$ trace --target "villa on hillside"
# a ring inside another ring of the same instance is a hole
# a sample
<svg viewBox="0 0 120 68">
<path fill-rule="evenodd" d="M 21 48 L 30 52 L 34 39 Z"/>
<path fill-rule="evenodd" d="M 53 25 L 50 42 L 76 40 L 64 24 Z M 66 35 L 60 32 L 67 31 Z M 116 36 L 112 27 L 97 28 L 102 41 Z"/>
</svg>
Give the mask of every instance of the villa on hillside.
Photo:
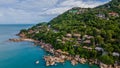
<svg viewBox="0 0 120 68">
<path fill-rule="evenodd" d="M 30 30 L 29 29 L 28 34 L 31 34 L 35 32 L 36 31 Z"/>
<path fill-rule="evenodd" d="M 70 33 L 66 34 L 67 39 L 68 38 L 71 38 L 72 36 L 72 34 L 68 34 Z"/>
<path fill-rule="evenodd" d="M 99 51 L 103 51 L 105 50 L 101 47 L 95 47 L 95 50 Z"/>
<path fill-rule="evenodd" d="M 80 38 L 81 35 L 79 34 L 73 34 L 73 38 Z"/>
<path fill-rule="evenodd" d="M 84 8 L 75 7 L 73 8 L 70 10 L 69 9 L 69 13 L 80 14 L 85 12 L 87 10 Z"/>
<path fill-rule="evenodd" d="M 107 13 L 111 16 L 119 17 L 119 14 L 115 12 L 109 12 L 111 13 Z"/>
<path fill-rule="evenodd" d="M 96 15 L 97 17 L 105 19 L 105 17 L 106 19 L 105 14 L 100 14 L 100 13 Z"/>
<path fill-rule="evenodd" d="M 86 40 L 84 41 L 83 42 L 83 43 L 88 44 L 92 43 L 91 42 L 91 40 Z"/>
<path fill-rule="evenodd" d="M 119 53 L 115 52 L 113 52 L 112 55 L 115 56 L 119 57 L 120 55 Z"/>
<path fill-rule="evenodd" d="M 87 39 L 95 38 L 93 36 L 87 35 L 82 36 Z"/>
</svg>

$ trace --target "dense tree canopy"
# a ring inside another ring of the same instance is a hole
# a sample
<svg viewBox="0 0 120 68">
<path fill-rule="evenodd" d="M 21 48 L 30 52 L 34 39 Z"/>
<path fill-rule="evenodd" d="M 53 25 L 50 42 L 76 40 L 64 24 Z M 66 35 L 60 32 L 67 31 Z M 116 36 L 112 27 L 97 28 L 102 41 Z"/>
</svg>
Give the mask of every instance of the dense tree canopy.
<svg viewBox="0 0 120 68">
<path fill-rule="evenodd" d="M 114 0 L 104 5 L 102 5 L 92 9 L 88 8 L 83 9 L 78 7 L 73 8 L 60 15 L 49 22 L 47 23 L 42 23 L 38 24 L 27 30 L 22 30 L 21 32 L 25 33 L 27 37 L 32 38 L 38 40 L 42 40 L 47 43 L 49 43 L 53 45 L 55 49 L 61 49 L 61 50 L 69 52 L 72 55 L 80 55 L 81 57 L 88 58 L 88 59 L 91 58 L 97 59 L 96 58 L 107 64 L 113 64 L 115 60 L 116 61 L 120 60 L 120 57 L 117 58 L 119 59 L 115 59 L 112 55 L 113 52 L 116 52 L 120 54 L 120 1 L 118 0 Z M 94 48 L 99 47 L 103 48 L 103 50 L 101 51 L 99 51 Z M 66 34 L 72 35 L 72 37 L 66 37 Z M 80 13 L 71 12 L 75 10 L 76 10 Z M 85 48 L 86 45 L 89 48 Z M 108 52 L 105 54 L 104 56 L 104 52 Z M 74 36 L 76 33 L 77 37 Z M 80 36 L 78 35 L 79 33 L 80 35 Z"/>
</svg>

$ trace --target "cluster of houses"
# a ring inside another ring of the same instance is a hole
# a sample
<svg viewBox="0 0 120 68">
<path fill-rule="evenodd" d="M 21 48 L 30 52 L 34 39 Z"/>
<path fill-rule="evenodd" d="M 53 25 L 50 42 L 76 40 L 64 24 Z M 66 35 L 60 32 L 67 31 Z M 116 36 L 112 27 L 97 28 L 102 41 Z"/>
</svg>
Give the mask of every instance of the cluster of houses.
<svg viewBox="0 0 120 68">
<path fill-rule="evenodd" d="M 72 34 L 68 33 L 68 35 L 67 33 L 65 37 L 63 37 L 62 42 L 65 43 L 65 41 L 71 41 L 71 39 L 76 39 L 78 44 L 84 43 L 85 44 L 90 44 L 91 42 L 91 38 L 95 38 L 92 36 L 88 35 L 84 35 L 82 39 L 81 36 L 81 34 Z M 60 41 L 59 38 L 58 41 Z"/>
<path fill-rule="evenodd" d="M 85 12 L 87 10 L 85 8 L 76 7 L 72 8 L 70 11 L 69 9 L 69 13 L 80 14 Z"/>
<path fill-rule="evenodd" d="M 35 29 L 37 30 L 28 30 L 28 34 L 37 33 L 35 34 L 39 33 L 39 30 Z"/>
<path fill-rule="evenodd" d="M 105 50 L 101 47 L 95 47 L 95 50 L 103 52 L 102 53 L 102 55 L 105 55 L 109 53 L 105 51 L 103 51 Z M 120 57 L 120 54 L 118 52 L 114 52 L 113 51 L 112 56 Z"/>
<path fill-rule="evenodd" d="M 76 46 L 80 44 L 82 44 L 82 43 L 87 45 L 88 43 L 88 45 L 91 44 L 91 38 L 95 38 L 94 37 L 89 35 L 84 35 L 81 39 L 81 34 L 71 34 L 69 33 L 65 35 L 66 36 L 61 39 L 57 39 L 58 42 L 62 42 L 63 44 L 67 41 L 73 42 L 74 39 L 76 39 L 76 44 L 73 46 Z"/>
<path fill-rule="evenodd" d="M 96 16 L 100 18 L 109 20 L 109 17 L 108 17 L 103 13 L 98 13 Z M 119 17 L 119 14 L 115 12 L 110 12 L 109 11 L 108 16 L 112 17 Z"/>
<path fill-rule="evenodd" d="M 69 13 L 80 14 L 85 12 L 86 10 L 87 12 L 87 9 L 78 7 L 76 7 L 72 8 L 70 11 L 69 9 Z M 107 16 L 106 18 L 106 15 L 103 13 L 98 13 L 96 16 L 100 18 L 106 19 L 109 20 Z M 115 12 L 109 12 L 108 15 L 111 16 L 115 17 L 119 17 L 119 14 Z"/>
<path fill-rule="evenodd" d="M 98 17 L 103 19 L 107 19 L 106 18 L 105 14 L 101 13 L 100 13 L 96 15 Z"/>
<path fill-rule="evenodd" d="M 91 42 L 91 40 L 90 39 L 95 37 L 88 35 L 84 35 L 82 39 L 80 34 L 71 34 L 69 33 L 67 34 L 66 35 L 63 39 L 62 42 L 66 43 L 64 42 L 67 41 L 71 41 L 70 38 L 76 38 L 78 43 L 81 44 L 79 43 L 90 44 Z M 101 47 L 96 46 L 94 49 L 95 49 L 95 50 L 100 52 L 101 50 L 102 54 L 102 55 L 107 54 L 109 54 L 105 51 L 103 51 L 105 50 Z M 113 52 L 112 55 L 115 56 L 119 57 L 120 55 L 118 52 Z M 93 48 L 91 47 L 87 46 L 83 46 L 84 49 L 92 50 Z M 59 41 L 61 41 L 60 38 Z"/>
<path fill-rule="evenodd" d="M 30 29 L 28 30 L 28 34 L 37 33 L 39 33 L 39 31 L 42 27 L 43 26 L 38 26 L 34 29 Z"/>
<path fill-rule="evenodd" d="M 45 31 L 43 30 L 48 31 L 50 30 L 50 26 L 46 27 L 42 26 L 37 26 L 37 27 L 33 29 L 29 29 L 28 32 L 28 34 L 36 33 L 36 34 L 40 32 L 41 31 Z"/>
<path fill-rule="evenodd" d="M 107 13 L 111 16 L 119 17 L 119 14 L 115 12 L 109 12 L 111 13 Z"/>
</svg>

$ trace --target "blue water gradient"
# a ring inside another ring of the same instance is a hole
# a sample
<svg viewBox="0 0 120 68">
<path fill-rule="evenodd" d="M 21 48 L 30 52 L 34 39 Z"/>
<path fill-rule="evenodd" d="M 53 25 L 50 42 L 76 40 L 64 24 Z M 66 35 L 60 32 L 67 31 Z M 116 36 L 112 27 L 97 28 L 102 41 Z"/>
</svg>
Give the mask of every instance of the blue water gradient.
<svg viewBox="0 0 120 68">
<path fill-rule="evenodd" d="M 36 46 L 31 42 L 11 42 L 7 40 L 10 38 L 16 38 L 18 37 L 14 35 L 17 34 L 20 30 L 24 28 L 28 28 L 32 26 L 33 25 L 0 25 L 0 68 L 99 68 L 96 66 L 91 66 L 87 64 L 81 65 L 83 64 L 79 64 L 75 66 L 72 66 L 70 62 L 68 61 L 67 61 L 63 64 L 64 63 L 60 63 L 55 66 L 51 66 L 47 67 L 45 66 L 45 62 L 43 58 L 43 56 L 48 54 L 47 52 L 42 49 L 38 46 Z M 35 61 L 38 60 L 41 62 L 37 65 L 35 63 Z"/>
</svg>

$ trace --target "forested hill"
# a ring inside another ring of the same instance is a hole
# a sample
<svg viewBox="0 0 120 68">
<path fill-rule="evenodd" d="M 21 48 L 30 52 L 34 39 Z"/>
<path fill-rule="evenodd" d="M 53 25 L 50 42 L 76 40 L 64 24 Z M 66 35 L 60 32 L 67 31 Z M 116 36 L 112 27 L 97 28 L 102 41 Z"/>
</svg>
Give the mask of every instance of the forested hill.
<svg viewBox="0 0 120 68">
<path fill-rule="evenodd" d="M 112 1 L 104 5 L 102 5 L 95 8 L 98 8 L 103 9 L 101 8 L 106 9 L 110 11 L 115 11 L 119 13 L 120 13 L 119 9 L 120 11 L 120 0 L 112 0 Z"/>
<path fill-rule="evenodd" d="M 67 52 L 72 55 L 81 55 L 79 56 L 85 58 L 90 59 L 90 58 L 94 59 L 98 59 L 104 63 L 109 64 L 114 64 L 115 60 L 116 61 L 120 62 L 120 1 L 118 0 L 112 0 L 112 1 L 104 5 L 99 6 L 94 8 L 85 8 L 75 7 L 69 10 L 55 18 L 49 22 L 47 23 L 40 23 L 27 30 L 21 30 L 20 34 L 23 34 L 20 36 L 24 36 L 24 35 L 28 38 L 32 38 L 36 40 L 43 40 L 44 42 L 52 44 L 55 49 L 60 49 Z"/>
<path fill-rule="evenodd" d="M 96 7 L 92 9 L 88 8 L 85 8 L 75 7 L 67 11 L 61 15 L 60 15 L 49 22 L 50 23 L 59 23 L 58 19 L 59 20 L 61 21 L 60 22 L 63 20 L 67 20 L 71 19 L 71 16 L 72 18 L 73 16 L 72 21 L 74 17 L 76 20 L 76 18 L 78 15 L 80 20 L 82 18 L 79 16 L 83 16 L 84 20 L 85 19 L 84 15 L 85 16 L 87 15 L 85 13 L 93 15 L 91 14 L 95 15 L 98 14 L 98 16 L 102 16 L 100 17 L 104 16 L 108 17 L 106 16 L 110 15 L 111 12 L 111 15 L 114 14 L 112 15 L 117 14 L 115 15 L 120 14 L 120 0 L 113 0 L 111 1 L 109 3 Z M 58 22 L 55 22 L 56 18 Z M 60 19 L 62 18 L 65 18 L 61 20 Z"/>
</svg>

